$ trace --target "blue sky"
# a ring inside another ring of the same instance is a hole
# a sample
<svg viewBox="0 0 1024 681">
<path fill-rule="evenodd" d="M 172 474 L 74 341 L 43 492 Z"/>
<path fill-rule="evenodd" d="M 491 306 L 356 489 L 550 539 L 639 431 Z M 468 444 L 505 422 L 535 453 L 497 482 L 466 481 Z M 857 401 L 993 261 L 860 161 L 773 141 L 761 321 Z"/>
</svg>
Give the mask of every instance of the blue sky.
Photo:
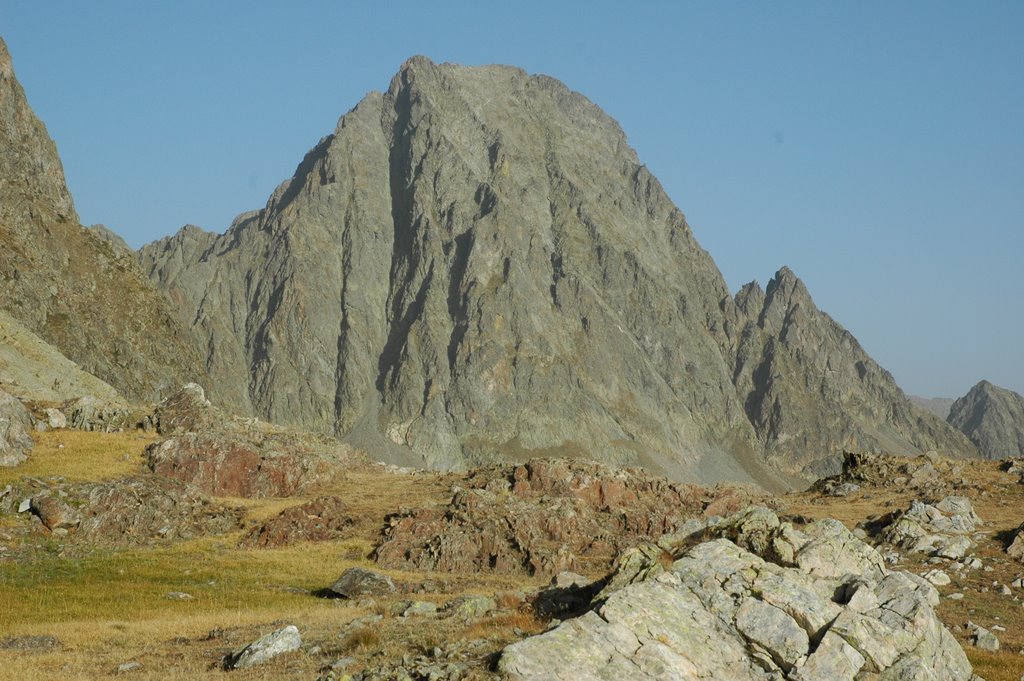
<svg viewBox="0 0 1024 681">
<path fill-rule="evenodd" d="M 413 54 L 466 64 L 506 63 L 553 76 L 586 95 L 619 121 L 642 158 L 686 215 L 699 241 L 713 256 L 733 290 L 753 278 L 764 284 L 779 266 L 789 265 L 807 284 L 818 305 L 847 327 L 909 393 L 957 397 L 981 378 L 1024 392 L 1024 2 L 647 3 L 637 9 L 620 2 L 389 2 L 37 2 L 0 0 L 0 26 L 31 104 L 57 142 L 82 222 L 107 224 L 135 246 L 175 231 L 186 222 L 222 232 L 237 213 L 262 206 L 275 185 L 289 177 L 304 154 L 368 91 L 384 89 L 402 61 Z"/>
</svg>

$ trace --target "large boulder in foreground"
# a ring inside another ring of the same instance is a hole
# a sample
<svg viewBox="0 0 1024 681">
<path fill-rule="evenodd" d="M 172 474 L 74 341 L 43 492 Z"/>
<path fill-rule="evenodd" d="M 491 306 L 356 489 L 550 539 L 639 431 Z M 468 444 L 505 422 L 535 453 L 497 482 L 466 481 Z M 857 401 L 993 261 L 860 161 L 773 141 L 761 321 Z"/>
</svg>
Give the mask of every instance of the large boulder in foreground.
<svg viewBox="0 0 1024 681">
<path fill-rule="evenodd" d="M 939 594 L 931 585 L 911 573 L 887 571 L 880 555 L 834 520 L 817 521 L 800 531 L 764 509 L 723 522 L 720 534 L 732 535 L 739 543 L 723 537 L 702 542 L 689 549 L 667 569 L 650 571 L 642 579 L 599 597 L 605 599 L 594 609 L 548 632 L 510 645 L 502 653 L 498 668 L 512 680 L 577 679 L 727 679 L 735 681 L 891 681 L 917 679 L 969 681 L 975 677 L 963 650 L 934 614 Z"/>
<path fill-rule="evenodd" d="M 17 465 L 25 460 L 33 445 L 30 434 L 31 424 L 31 416 L 23 404 L 16 398 L 0 389 L 0 466 L 8 467 Z"/>
<path fill-rule="evenodd" d="M 674 531 L 693 517 L 730 513 L 764 495 L 748 487 L 703 487 L 673 482 L 638 469 L 615 470 L 600 464 L 583 460 L 534 459 L 525 464 L 481 468 L 470 474 L 446 507 L 409 510 L 395 514 L 375 555 L 377 562 L 388 568 L 452 572 L 486 572 L 553 575 L 564 570 L 583 572 L 609 569 L 616 555 L 624 549 Z"/>
</svg>

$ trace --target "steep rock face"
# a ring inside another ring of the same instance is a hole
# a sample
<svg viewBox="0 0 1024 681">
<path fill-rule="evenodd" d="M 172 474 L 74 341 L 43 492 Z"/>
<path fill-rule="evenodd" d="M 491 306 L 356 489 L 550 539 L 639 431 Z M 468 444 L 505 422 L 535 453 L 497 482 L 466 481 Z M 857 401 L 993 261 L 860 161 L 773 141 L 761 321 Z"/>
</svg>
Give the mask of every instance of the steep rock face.
<svg viewBox="0 0 1024 681">
<path fill-rule="evenodd" d="M 0 280 L 0 307 L 85 370 L 106 381 L 129 398 L 152 400 L 166 387 L 175 386 L 202 375 L 198 355 L 161 293 L 143 276 L 131 254 L 79 224 L 57 152 L 42 123 L 35 117 L 15 76 L 6 46 L 0 39 Z"/>
<path fill-rule="evenodd" d="M 722 442 L 750 443 L 753 435 L 732 389 L 729 366 L 722 355 L 727 317 L 718 306 L 730 297 L 721 277 L 657 182 L 638 162 L 617 125 L 584 98 L 552 80 L 507 67 L 459 68 L 417 58 L 406 63 L 386 94 L 369 94 L 304 160 L 293 179 L 277 189 L 264 210 L 243 216 L 220 238 L 192 228 L 142 249 L 143 263 L 208 341 L 214 397 L 274 419 L 338 433 L 411 448 L 429 465 L 443 467 L 541 452 L 582 452 L 620 463 L 641 463 L 676 475 L 704 469 L 710 477 L 745 476 L 741 468 L 720 455 Z"/>
<path fill-rule="evenodd" d="M 457 67 L 417 57 L 406 62 L 385 93 L 371 93 L 318 144 L 260 211 L 241 215 L 221 237 L 192 227 L 141 249 L 142 266 L 180 308 L 180 317 L 203 338 L 214 400 L 263 417 L 335 433 L 385 458 L 441 468 L 535 456 L 585 454 L 618 465 L 640 465 L 671 476 L 703 480 L 752 479 L 770 487 L 788 484 L 760 464 L 766 445 L 778 461 L 810 442 L 810 435 L 785 440 L 786 431 L 750 404 L 750 395 L 770 388 L 752 377 L 769 342 L 787 348 L 777 325 L 755 326 L 737 370 L 736 346 L 749 319 L 733 300 L 720 274 L 656 179 L 640 164 L 619 126 L 588 100 L 551 79 L 508 67 Z M 911 410 L 894 385 L 890 402 L 863 416 L 889 422 L 891 410 Z M 794 408 L 819 409 L 803 384 L 786 389 Z M 828 446 L 804 456 L 825 456 L 842 445 L 843 430 L 819 434 Z M 913 419 L 899 420 L 893 438 L 940 439 L 903 433 Z M 831 427 L 841 416 L 815 417 L 807 428 Z M 856 345 L 849 339 L 831 361 L 855 363 L 841 353 Z"/>
<path fill-rule="evenodd" d="M 897 454 L 917 454 L 934 448 L 952 455 L 973 453 L 972 445 L 938 418 L 910 402 L 889 374 L 867 355 L 854 337 L 815 305 L 804 284 L 786 267 L 776 274 L 763 293 L 757 284 L 748 284 L 736 297 L 737 307 L 746 320 L 738 340 L 735 383 L 747 413 L 764 446 L 767 458 L 783 469 L 809 477 L 837 474 L 841 466 L 843 451 L 874 449 Z"/>
<path fill-rule="evenodd" d="M 1024 396 L 1017 393 L 994 385 L 984 380 L 976 385 L 964 396 L 955 401 L 950 410 L 948 422 L 967 436 L 980 450 L 986 458 L 1024 457 Z"/>
</svg>

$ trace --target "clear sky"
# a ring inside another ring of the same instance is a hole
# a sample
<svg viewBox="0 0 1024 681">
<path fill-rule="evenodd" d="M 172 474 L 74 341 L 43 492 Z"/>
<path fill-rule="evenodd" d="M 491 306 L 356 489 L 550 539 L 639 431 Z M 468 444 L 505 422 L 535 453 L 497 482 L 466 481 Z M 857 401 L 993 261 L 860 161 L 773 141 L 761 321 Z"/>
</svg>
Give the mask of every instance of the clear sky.
<svg viewBox="0 0 1024 681">
<path fill-rule="evenodd" d="M 507 63 L 556 77 L 597 103 L 620 122 L 639 154 L 685 213 L 700 243 L 712 254 L 733 291 L 754 278 L 763 284 L 784 264 L 805 280 L 817 304 L 850 330 L 909 393 L 957 397 L 982 378 L 1024 392 L 1024 2 L 585 2 L 208 2 L 41 2 L 0 0 L 0 28 L 30 102 L 58 145 L 82 222 L 105 223 L 135 246 L 175 231 L 186 222 L 222 232 L 238 212 L 258 208 L 312 147 L 367 91 L 384 89 L 402 61 L 414 54 L 466 64 Z"/>
</svg>

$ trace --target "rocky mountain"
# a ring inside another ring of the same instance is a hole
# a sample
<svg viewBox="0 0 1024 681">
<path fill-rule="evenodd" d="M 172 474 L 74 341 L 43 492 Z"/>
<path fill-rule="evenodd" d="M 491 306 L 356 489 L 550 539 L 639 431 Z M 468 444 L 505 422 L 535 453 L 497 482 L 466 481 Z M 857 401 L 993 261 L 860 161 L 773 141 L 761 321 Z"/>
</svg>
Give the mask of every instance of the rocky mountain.
<svg viewBox="0 0 1024 681">
<path fill-rule="evenodd" d="M 837 466 L 842 448 L 867 446 L 906 454 L 934 448 L 956 455 L 973 455 L 973 445 L 944 423 L 910 404 L 888 374 L 869 359 L 850 334 L 815 307 L 802 282 L 782 269 L 765 290 L 749 285 L 734 299 L 710 256 L 697 243 L 684 217 L 629 146 L 621 127 L 591 102 L 553 79 L 502 66 L 462 67 L 415 57 L 404 64 L 386 92 L 369 94 L 313 149 L 259 211 L 242 214 L 222 236 L 192 226 L 141 249 L 139 260 L 203 341 L 213 400 L 268 419 L 332 432 L 391 460 L 443 468 L 539 455 L 586 456 L 688 479 L 746 479 L 777 488 Z"/>
<path fill-rule="evenodd" d="M 16 79 L 6 44 L 0 39 L 0 308 L 86 371 L 108 382 L 129 399 L 154 400 L 164 391 L 203 376 L 196 349 L 162 294 L 143 276 L 131 254 L 96 232 L 80 226 L 54 142 L 29 106 L 23 90 Z"/>
<path fill-rule="evenodd" d="M 965 395 L 954 402 L 949 413 L 948 422 L 968 436 L 986 458 L 1024 457 L 1024 396 L 982 380 Z"/>
<path fill-rule="evenodd" d="M 912 403 L 945 421 L 948 416 L 953 403 L 956 400 L 952 398 L 927 398 L 914 395 L 907 395 Z"/>
<path fill-rule="evenodd" d="M 54 347 L 47 343 L 5 312 L 0 311 L 0 388 L 21 399 L 61 402 L 84 396 L 93 396 L 106 403 L 122 401 L 119 395 L 113 387 L 83 370 Z"/>
</svg>

